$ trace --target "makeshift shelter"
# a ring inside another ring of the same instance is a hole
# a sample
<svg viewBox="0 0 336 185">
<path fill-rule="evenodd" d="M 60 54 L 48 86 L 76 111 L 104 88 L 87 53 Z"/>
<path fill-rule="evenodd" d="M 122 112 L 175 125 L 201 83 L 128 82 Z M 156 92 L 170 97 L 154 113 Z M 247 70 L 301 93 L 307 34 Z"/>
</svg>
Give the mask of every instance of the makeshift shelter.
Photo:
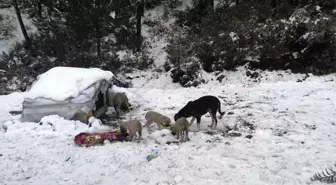
<svg viewBox="0 0 336 185">
<path fill-rule="evenodd" d="M 42 117 L 50 115 L 58 115 L 68 119 L 72 119 L 79 120 L 86 123 L 88 119 L 91 116 L 99 117 L 107 111 L 108 105 L 108 90 L 112 85 L 113 74 L 109 71 L 105 71 L 97 68 L 87 68 L 65 67 L 55 67 L 40 75 L 39 75 L 29 91 L 25 95 L 23 103 L 23 107 L 21 121 L 28 121 L 39 122 Z"/>
</svg>

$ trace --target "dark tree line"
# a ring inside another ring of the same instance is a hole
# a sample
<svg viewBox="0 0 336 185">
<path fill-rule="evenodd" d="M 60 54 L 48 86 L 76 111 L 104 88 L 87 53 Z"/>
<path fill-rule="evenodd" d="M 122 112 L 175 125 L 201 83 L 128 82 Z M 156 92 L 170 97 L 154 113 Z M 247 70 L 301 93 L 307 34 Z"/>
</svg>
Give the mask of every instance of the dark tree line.
<svg viewBox="0 0 336 185">
<path fill-rule="evenodd" d="M 179 12 L 174 31 L 174 35 L 169 38 L 169 43 L 166 49 L 168 56 L 164 67 L 166 71 L 170 71 L 174 82 L 178 82 L 183 86 L 195 86 L 201 82 L 198 75 L 200 69 L 210 72 L 219 72 L 225 70 L 234 70 L 238 67 L 244 65 L 251 69 L 274 70 L 289 70 L 300 73 L 311 73 L 319 75 L 331 73 L 336 71 L 336 42 L 335 29 L 336 15 L 334 11 L 336 7 L 336 1 L 332 0 L 287 0 L 283 1 L 277 0 L 237 0 L 231 1 L 225 0 L 213 10 L 211 1 L 195 0 L 194 6 L 185 12 Z"/>
<path fill-rule="evenodd" d="M 29 12 L 34 21 L 35 26 L 37 27 L 41 36 L 45 37 L 54 38 L 55 43 L 71 46 L 73 50 L 78 50 L 91 52 L 94 46 L 96 55 L 99 58 L 103 57 L 102 48 L 102 38 L 109 35 L 114 34 L 117 41 L 116 45 L 137 49 L 139 51 L 142 45 L 141 28 L 141 19 L 144 14 L 144 0 L 97 0 L 89 1 L 67 0 L 60 0 L 56 1 L 50 0 L 43 0 L 21 1 L 13 0 L 13 4 L 17 13 L 22 32 L 26 40 L 27 45 L 31 45 L 30 40 L 23 24 L 20 14 L 20 6 Z M 58 52 L 63 52 L 61 46 Z M 135 38 L 137 42 L 133 42 Z"/>
</svg>

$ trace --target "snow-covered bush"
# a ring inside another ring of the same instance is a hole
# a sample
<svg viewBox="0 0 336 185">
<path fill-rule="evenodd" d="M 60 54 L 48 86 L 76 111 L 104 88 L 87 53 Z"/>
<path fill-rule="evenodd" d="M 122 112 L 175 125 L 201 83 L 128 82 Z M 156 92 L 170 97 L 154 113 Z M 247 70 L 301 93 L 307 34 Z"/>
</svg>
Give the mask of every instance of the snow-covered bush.
<svg viewBox="0 0 336 185">
<path fill-rule="evenodd" d="M 122 64 L 122 65 L 118 70 L 117 72 L 131 72 L 135 69 L 142 70 L 149 68 L 154 62 L 154 61 L 148 54 L 146 50 L 144 50 L 141 52 L 134 52 L 127 50 L 123 51 L 118 52 L 119 57 Z"/>
<path fill-rule="evenodd" d="M 203 69 L 208 72 L 234 69 L 239 66 L 249 63 L 249 67 L 267 70 L 290 69 L 294 72 L 311 72 L 315 74 L 325 74 L 336 71 L 336 39 L 335 30 L 336 14 L 325 8 L 318 6 L 309 5 L 302 7 L 295 7 L 285 3 L 280 4 L 272 11 L 269 10 L 271 5 L 252 2 L 243 2 L 237 6 L 225 5 L 218 7 L 214 13 L 196 21 L 192 16 L 195 10 L 191 9 L 186 13 L 180 15 L 177 22 L 180 27 L 175 32 L 176 35 L 169 40 L 169 44 L 167 48 L 168 59 L 171 64 L 178 66 L 185 62 L 189 62 L 192 57 L 201 63 Z"/>
<path fill-rule="evenodd" d="M 171 78 L 173 79 L 173 83 L 179 83 L 184 87 L 196 86 L 200 84 L 203 80 L 199 78 L 199 75 L 200 67 L 197 62 L 193 62 L 183 65 L 183 67 L 179 68 L 174 68 L 171 72 Z"/>
<path fill-rule="evenodd" d="M 256 39 L 258 45 L 254 45 L 256 53 L 258 53 L 258 61 L 250 61 L 250 66 L 254 68 L 269 69 L 290 69 L 294 72 L 311 72 L 315 74 L 325 74 L 336 71 L 335 65 L 336 59 L 336 39 L 334 23 L 336 19 L 335 15 L 326 14 L 322 12 L 316 12 L 314 7 L 305 9 L 304 8 L 298 9 L 287 19 L 275 20 L 268 20 L 265 24 L 261 24 L 255 29 Z"/>
</svg>

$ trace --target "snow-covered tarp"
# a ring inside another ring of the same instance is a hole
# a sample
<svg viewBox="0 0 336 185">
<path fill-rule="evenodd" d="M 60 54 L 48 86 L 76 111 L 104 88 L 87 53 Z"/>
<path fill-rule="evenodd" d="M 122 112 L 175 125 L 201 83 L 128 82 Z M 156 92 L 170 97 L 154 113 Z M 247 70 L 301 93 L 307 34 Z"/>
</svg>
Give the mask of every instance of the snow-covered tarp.
<svg viewBox="0 0 336 185">
<path fill-rule="evenodd" d="M 55 114 L 70 120 L 76 113 L 82 112 L 87 113 L 90 111 L 95 109 L 95 103 L 98 98 L 99 91 L 104 95 L 112 81 L 113 75 L 111 71 L 106 71 L 96 68 L 86 68 L 64 67 L 55 67 L 44 73 L 39 75 L 29 91 L 25 93 L 23 105 L 22 118 L 23 121 L 38 121 L 45 116 Z M 106 102 L 106 98 L 104 98 L 104 102 Z"/>
</svg>

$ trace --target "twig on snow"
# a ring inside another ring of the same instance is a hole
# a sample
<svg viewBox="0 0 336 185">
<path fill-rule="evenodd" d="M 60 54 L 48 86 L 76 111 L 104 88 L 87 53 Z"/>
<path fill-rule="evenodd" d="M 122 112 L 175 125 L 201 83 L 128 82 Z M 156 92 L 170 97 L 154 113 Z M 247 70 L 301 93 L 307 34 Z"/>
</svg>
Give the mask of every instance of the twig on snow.
<svg viewBox="0 0 336 185">
<path fill-rule="evenodd" d="M 330 168 L 326 169 L 327 170 L 320 172 L 322 173 L 315 173 L 315 175 L 310 179 L 313 181 L 318 181 L 326 183 L 336 183 L 336 171 L 331 168 Z M 333 165 L 336 167 L 336 164 Z"/>
</svg>

